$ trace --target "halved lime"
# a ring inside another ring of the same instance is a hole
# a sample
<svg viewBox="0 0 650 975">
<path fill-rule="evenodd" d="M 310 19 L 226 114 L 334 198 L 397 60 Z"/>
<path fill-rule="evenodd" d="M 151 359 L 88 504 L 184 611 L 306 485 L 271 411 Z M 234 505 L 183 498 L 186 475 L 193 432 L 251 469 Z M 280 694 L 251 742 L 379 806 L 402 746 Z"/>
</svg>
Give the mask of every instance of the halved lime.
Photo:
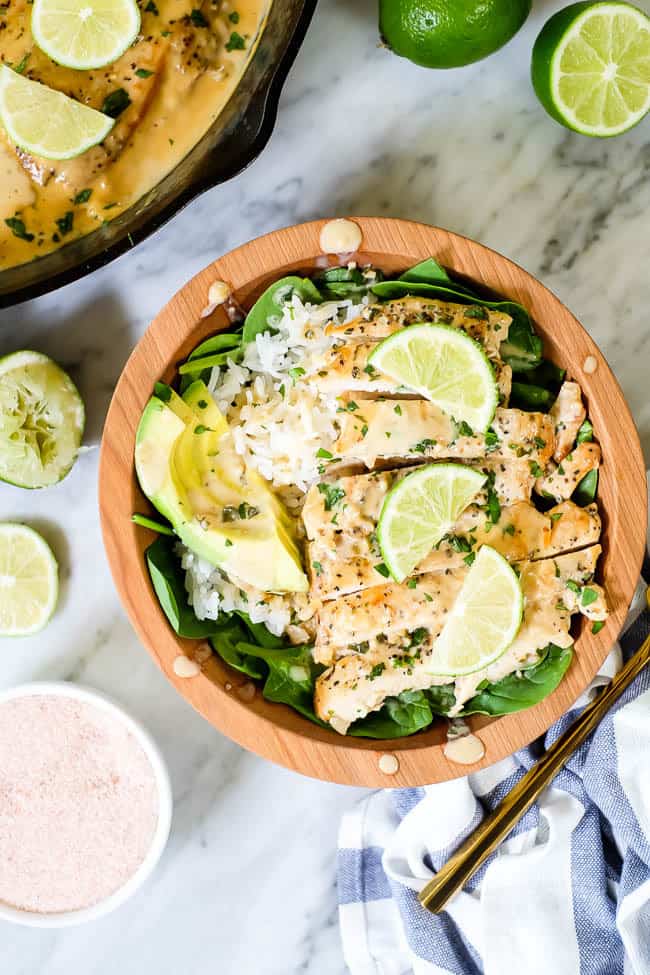
<svg viewBox="0 0 650 975">
<path fill-rule="evenodd" d="M 140 13 L 135 0 L 34 0 L 31 21 L 31 29 L 36 44 L 55 62 L 70 68 L 83 70 L 103 67 L 117 60 L 135 40 L 140 28 Z"/>
<path fill-rule="evenodd" d="M 57 483 L 68 473 L 76 459 L 84 429 L 85 414 L 82 400 L 70 377 L 46 355 L 30 351 L 20 351 L 0 359 L 0 479 L 24 488 L 40 488 Z"/>
<path fill-rule="evenodd" d="M 433 402 L 457 421 L 464 421 L 476 432 L 485 432 L 493 419 L 498 402 L 498 390 L 491 364 L 480 345 L 462 331 L 445 325 L 415 324 L 398 331 L 379 343 L 368 358 L 369 365 Z"/>
<path fill-rule="evenodd" d="M 459 676 L 483 669 L 503 655 L 515 638 L 522 622 L 524 599 L 517 575 L 506 559 L 489 546 L 483 545 L 470 568 L 461 590 L 452 607 L 443 630 L 435 643 L 427 670 L 437 676 Z"/>
<path fill-rule="evenodd" d="M 38 632 L 45 626 L 54 611 L 58 596 L 58 566 L 50 547 L 36 531 L 22 524 L 10 523 L 0 523 L 0 636 L 23 636 Z"/>
<path fill-rule="evenodd" d="M 551 116 L 569 128 L 589 136 L 608 137 L 627 131 L 639 122 L 650 109 L 650 18 L 641 10 L 625 2 L 582 2 L 572 4 L 551 17 L 542 30 L 534 46 L 532 60 L 532 79 L 536 93 Z"/>
<path fill-rule="evenodd" d="M 114 123 L 113 119 L 57 91 L 23 77 L 4 65 L 0 69 L 0 119 L 11 141 L 27 152 L 50 159 L 58 160 L 76 157 L 106 138 Z"/>
<path fill-rule="evenodd" d="M 406 476 L 387 494 L 382 507 L 377 529 L 377 540 L 385 563 L 395 581 L 403 581 L 450 529 L 461 513 L 479 492 L 487 479 L 483 474 L 459 464 L 436 464 L 426 466 Z"/>
</svg>

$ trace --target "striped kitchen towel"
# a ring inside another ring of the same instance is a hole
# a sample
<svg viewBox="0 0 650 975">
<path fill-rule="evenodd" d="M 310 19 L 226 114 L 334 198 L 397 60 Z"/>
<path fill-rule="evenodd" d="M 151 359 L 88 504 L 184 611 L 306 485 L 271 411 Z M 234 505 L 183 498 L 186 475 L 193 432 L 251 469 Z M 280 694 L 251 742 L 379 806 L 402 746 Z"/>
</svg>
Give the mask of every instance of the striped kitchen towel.
<svg viewBox="0 0 650 975">
<path fill-rule="evenodd" d="M 442 914 L 434 916 L 419 905 L 416 894 L 489 810 L 493 809 L 542 752 L 574 719 L 586 696 L 547 732 L 546 738 L 492 767 L 458 780 L 427 787 L 374 792 L 343 818 L 339 834 L 338 877 L 340 923 L 345 959 L 353 975 L 526 975 L 650 975 L 650 669 L 642 673 L 509 837 Z M 650 614 L 645 607 L 645 585 L 639 585 L 625 632 L 591 687 L 605 683 L 650 632 Z"/>
</svg>

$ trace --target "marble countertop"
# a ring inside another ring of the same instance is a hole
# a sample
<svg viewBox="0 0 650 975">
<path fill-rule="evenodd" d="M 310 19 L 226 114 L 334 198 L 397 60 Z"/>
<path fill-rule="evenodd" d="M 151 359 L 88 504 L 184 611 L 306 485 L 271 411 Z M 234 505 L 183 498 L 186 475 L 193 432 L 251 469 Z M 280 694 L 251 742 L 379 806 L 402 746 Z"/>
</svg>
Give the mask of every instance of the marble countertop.
<svg viewBox="0 0 650 975">
<path fill-rule="evenodd" d="M 170 767 L 176 801 L 171 841 L 156 875 L 134 899 L 109 918 L 76 930 L 51 932 L 0 926 L 3 971 L 10 975 L 254 975 L 343 975 L 345 970 L 338 939 L 335 887 L 335 840 L 339 817 L 361 791 L 319 783 L 265 763 L 224 739 L 175 694 L 138 642 L 118 602 L 103 553 L 96 501 L 98 443 L 111 392 L 128 354 L 156 312 L 186 280 L 220 254 L 261 233 L 310 218 L 351 213 L 398 216 L 434 223 L 485 242 L 539 276 L 583 322 L 612 364 L 630 404 L 650 457 L 650 398 L 648 394 L 650 279 L 647 269 L 648 214 L 650 210 L 650 125 L 646 122 L 628 136 L 599 143 L 569 133 L 551 121 L 539 106 L 528 81 L 529 52 L 540 25 L 561 3 L 536 0 L 529 23 L 508 47 L 475 67 L 444 73 L 427 72 L 396 58 L 378 46 L 374 0 L 323 0 L 286 86 L 275 132 L 263 156 L 235 181 L 203 195 L 149 241 L 88 279 L 0 314 L 0 353 L 31 346 L 61 360 L 78 381 L 88 407 L 87 450 L 65 482 L 46 492 L 31 493 L 1 485 L 0 518 L 30 522 L 50 540 L 60 562 L 63 580 L 60 609 L 41 637 L 2 642 L 0 687 L 31 679 L 71 679 L 108 691 L 146 724 L 162 746 Z"/>
</svg>

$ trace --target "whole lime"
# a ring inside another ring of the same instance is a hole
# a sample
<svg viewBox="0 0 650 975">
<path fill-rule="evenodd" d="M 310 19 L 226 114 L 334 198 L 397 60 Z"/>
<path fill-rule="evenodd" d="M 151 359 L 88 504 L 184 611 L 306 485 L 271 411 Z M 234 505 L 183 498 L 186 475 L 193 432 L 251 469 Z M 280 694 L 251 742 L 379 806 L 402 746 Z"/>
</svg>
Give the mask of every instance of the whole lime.
<svg viewBox="0 0 650 975">
<path fill-rule="evenodd" d="M 509 41 L 523 25 L 531 9 L 532 0 L 380 0 L 379 25 L 383 41 L 393 51 L 419 65 L 431 68 L 450 68 L 464 66 L 482 59 L 495 52 Z"/>
</svg>

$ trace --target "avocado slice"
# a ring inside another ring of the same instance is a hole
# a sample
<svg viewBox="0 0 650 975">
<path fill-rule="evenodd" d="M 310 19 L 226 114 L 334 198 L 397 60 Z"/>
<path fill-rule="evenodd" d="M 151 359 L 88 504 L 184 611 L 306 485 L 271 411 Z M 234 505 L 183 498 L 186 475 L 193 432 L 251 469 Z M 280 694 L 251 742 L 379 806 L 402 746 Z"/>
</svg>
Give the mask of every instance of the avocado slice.
<svg viewBox="0 0 650 975">
<path fill-rule="evenodd" d="M 169 519 L 181 540 L 194 552 L 233 578 L 267 592 L 308 591 L 308 581 L 303 571 L 290 517 L 266 483 L 256 472 L 249 470 L 236 452 L 227 423 L 204 384 L 197 381 L 190 386 L 182 399 L 175 394 L 164 402 L 154 395 L 144 410 L 136 437 L 136 469 L 142 489 L 159 511 Z"/>
</svg>

